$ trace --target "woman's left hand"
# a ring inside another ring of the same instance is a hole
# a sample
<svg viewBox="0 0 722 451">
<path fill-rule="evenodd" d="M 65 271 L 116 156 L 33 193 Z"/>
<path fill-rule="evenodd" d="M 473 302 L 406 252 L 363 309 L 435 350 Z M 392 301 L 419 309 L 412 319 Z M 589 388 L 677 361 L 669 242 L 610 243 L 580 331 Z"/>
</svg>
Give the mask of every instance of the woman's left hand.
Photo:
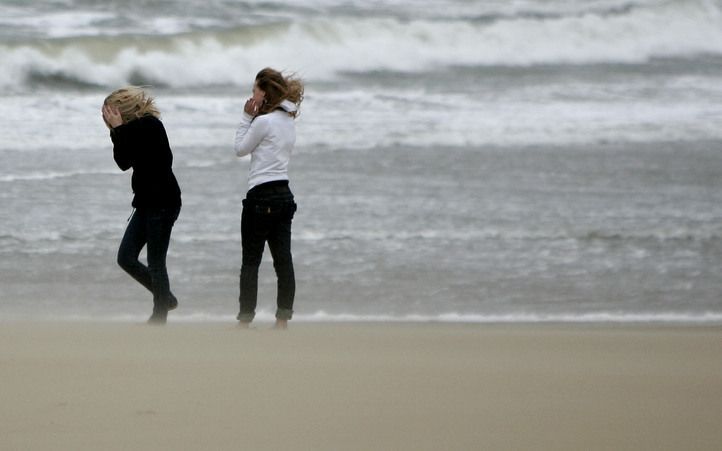
<svg viewBox="0 0 722 451">
<path fill-rule="evenodd" d="M 115 128 L 123 124 L 123 121 L 120 113 L 118 109 L 112 105 L 104 104 L 102 108 L 102 114 L 105 121 L 111 128 Z"/>
</svg>

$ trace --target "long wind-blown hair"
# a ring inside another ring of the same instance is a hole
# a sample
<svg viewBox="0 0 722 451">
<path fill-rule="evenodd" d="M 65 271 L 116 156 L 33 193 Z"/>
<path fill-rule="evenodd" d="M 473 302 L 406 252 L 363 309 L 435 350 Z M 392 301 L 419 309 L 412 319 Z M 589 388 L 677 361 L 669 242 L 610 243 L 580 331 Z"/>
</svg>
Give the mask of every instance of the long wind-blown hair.
<svg viewBox="0 0 722 451">
<path fill-rule="evenodd" d="M 255 80 L 258 87 L 265 92 L 265 102 L 259 110 L 259 114 L 266 114 L 275 110 L 279 107 L 282 101 L 288 100 L 294 103 L 298 109 L 294 112 L 289 112 L 293 117 L 297 117 L 300 113 L 300 106 L 304 96 L 304 86 L 302 80 L 293 75 L 285 76 L 279 71 L 269 68 L 263 68 L 257 75 Z"/>
<path fill-rule="evenodd" d="M 154 103 L 154 100 L 142 87 L 134 86 L 128 86 L 114 91 L 104 99 L 104 103 L 116 107 L 119 111 L 124 124 L 144 116 L 151 115 L 160 119 L 160 113 Z"/>
</svg>

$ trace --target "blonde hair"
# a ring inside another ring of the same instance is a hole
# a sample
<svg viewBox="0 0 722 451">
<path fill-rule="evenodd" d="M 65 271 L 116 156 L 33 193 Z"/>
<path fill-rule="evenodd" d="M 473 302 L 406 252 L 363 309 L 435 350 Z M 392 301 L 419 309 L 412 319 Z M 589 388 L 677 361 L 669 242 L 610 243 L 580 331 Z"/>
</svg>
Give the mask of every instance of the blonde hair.
<svg viewBox="0 0 722 451">
<path fill-rule="evenodd" d="M 124 124 L 144 116 L 150 115 L 160 119 L 160 113 L 154 103 L 154 98 L 149 95 L 142 87 L 136 86 L 128 86 L 114 91 L 104 99 L 104 104 L 115 106 L 119 111 Z"/>
<path fill-rule="evenodd" d="M 265 114 L 275 110 L 279 107 L 282 101 L 288 100 L 294 103 L 298 109 L 294 112 L 288 113 L 296 118 L 300 113 L 300 106 L 304 96 L 304 86 L 302 80 L 293 75 L 285 76 L 279 71 L 269 68 L 263 68 L 256 76 L 255 80 L 258 87 L 265 92 L 265 102 L 258 113 Z"/>
</svg>

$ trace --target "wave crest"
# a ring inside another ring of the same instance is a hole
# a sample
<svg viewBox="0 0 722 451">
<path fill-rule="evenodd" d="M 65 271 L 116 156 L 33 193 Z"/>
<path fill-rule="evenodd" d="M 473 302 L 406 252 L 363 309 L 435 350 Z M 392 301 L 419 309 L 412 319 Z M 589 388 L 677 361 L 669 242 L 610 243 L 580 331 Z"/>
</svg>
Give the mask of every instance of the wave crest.
<svg viewBox="0 0 722 451">
<path fill-rule="evenodd" d="M 26 87 L 39 85 L 89 87 L 107 87 L 130 83 L 142 83 L 173 87 L 229 85 L 244 86 L 259 67 L 270 65 L 299 71 L 305 78 L 328 81 L 348 72 L 392 71 L 411 72 L 457 66 L 524 66 L 560 64 L 639 63 L 655 58 L 688 58 L 702 54 L 722 55 L 722 12 L 717 4 L 697 0 L 620 8 L 610 12 L 584 12 L 568 15 L 544 15 L 522 14 L 485 20 L 405 20 L 390 18 L 318 18 L 304 22 L 282 22 L 271 25 L 246 26 L 230 30 L 196 32 L 161 36 L 78 37 L 46 41 L 16 42 L 0 46 L 0 85 L 11 88 L 21 79 Z"/>
</svg>

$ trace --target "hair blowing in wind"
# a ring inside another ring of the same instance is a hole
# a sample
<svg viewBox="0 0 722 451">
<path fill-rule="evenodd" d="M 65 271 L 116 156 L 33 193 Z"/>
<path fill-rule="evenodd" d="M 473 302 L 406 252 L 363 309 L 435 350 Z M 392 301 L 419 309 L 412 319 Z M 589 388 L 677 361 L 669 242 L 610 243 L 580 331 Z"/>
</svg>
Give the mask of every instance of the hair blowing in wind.
<svg viewBox="0 0 722 451">
<path fill-rule="evenodd" d="M 280 72 L 270 68 L 263 68 L 256 76 L 256 82 L 259 88 L 265 92 L 265 104 L 259 109 L 259 114 L 266 114 L 278 108 L 282 101 L 287 100 L 292 102 L 296 105 L 297 111 L 288 114 L 297 117 L 300 112 L 300 104 L 302 103 L 304 95 L 304 86 L 302 80 L 294 75 L 285 76 Z"/>
</svg>

